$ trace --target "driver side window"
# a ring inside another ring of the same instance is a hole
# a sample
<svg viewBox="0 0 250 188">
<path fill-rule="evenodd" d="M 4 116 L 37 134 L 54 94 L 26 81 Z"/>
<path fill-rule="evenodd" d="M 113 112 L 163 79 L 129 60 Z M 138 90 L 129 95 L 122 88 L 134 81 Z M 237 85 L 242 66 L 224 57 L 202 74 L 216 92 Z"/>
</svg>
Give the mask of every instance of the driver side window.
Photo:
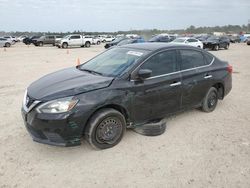
<svg viewBox="0 0 250 188">
<path fill-rule="evenodd" d="M 141 69 L 148 69 L 152 71 L 152 77 L 166 74 L 178 71 L 178 69 L 176 57 L 176 51 L 174 50 L 170 50 L 162 52 L 161 52 L 149 58 L 141 67 Z"/>
</svg>

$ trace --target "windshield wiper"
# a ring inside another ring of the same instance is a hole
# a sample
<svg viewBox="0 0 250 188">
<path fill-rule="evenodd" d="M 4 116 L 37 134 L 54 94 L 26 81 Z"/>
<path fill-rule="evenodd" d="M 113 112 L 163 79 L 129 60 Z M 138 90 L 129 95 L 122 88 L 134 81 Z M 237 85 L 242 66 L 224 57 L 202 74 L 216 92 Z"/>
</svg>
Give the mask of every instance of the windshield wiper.
<svg viewBox="0 0 250 188">
<path fill-rule="evenodd" d="M 88 72 L 93 74 L 104 75 L 102 73 L 91 70 L 87 69 L 81 69 L 80 67 L 80 70 Z"/>
</svg>

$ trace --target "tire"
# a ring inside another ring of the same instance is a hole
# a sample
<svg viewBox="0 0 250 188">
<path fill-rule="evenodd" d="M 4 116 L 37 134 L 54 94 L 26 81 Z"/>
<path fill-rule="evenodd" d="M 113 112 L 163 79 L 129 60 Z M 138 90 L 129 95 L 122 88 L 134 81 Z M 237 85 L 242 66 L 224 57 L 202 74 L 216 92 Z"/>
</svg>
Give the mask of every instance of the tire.
<svg viewBox="0 0 250 188">
<path fill-rule="evenodd" d="M 229 44 L 225 44 L 227 45 L 223 48 L 227 50 L 229 49 Z"/>
<path fill-rule="evenodd" d="M 164 133 L 166 129 L 166 120 L 164 119 L 162 120 L 157 120 L 150 122 L 144 124 L 136 127 L 133 129 L 136 133 L 146 136 L 156 136 L 160 135 Z"/>
<path fill-rule="evenodd" d="M 5 47 L 9 48 L 11 45 L 11 44 L 7 42 L 6 44 L 5 42 Z"/>
<path fill-rule="evenodd" d="M 100 45 L 100 41 L 97 41 L 97 45 Z"/>
<path fill-rule="evenodd" d="M 124 116 L 119 112 L 111 108 L 106 108 L 98 111 L 91 117 L 87 125 L 84 133 L 86 141 L 94 148 L 99 149 L 107 149 L 112 147 L 118 144 L 121 140 L 126 130 L 126 121 Z"/>
<path fill-rule="evenodd" d="M 39 42 L 38 45 L 38 46 L 42 47 L 43 46 L 43 42 Z"/>
<path fill-rule="evenodd" d="M 206 112 L 210 112 L 214 111 L 215 107 L 216 108 L 218 101 L 218 92 L 216 88 L 212 87 L 211 87 L 207 93 L 204 99 L 203 100 L 201 110 L 202 108 L 202 111 Z"/>
<path fill-rule="evenodd" d="M 215 45 L 213 49 L 216 51 L 220 50 L 219 49 L 219 45 Z"/>
<path fill-rule="evenodd" d="M 201 48 L 201 46 L 199 45 L 196 47 Z"/>
<path fill-rule="evenodd" d="M 62 45 L 62 48 L 68 48 L 68 45 L 65 41 Z"/>
<path fill-rule="evenodd" d="M 86 42 L 84 46 L 87 48 L 89 48 L 91 44 L 89 43 L 91 42 Z"/>
<path fill-rule="evenodd" d="M 104 43 L 106 43 L 106 40 L 101 41 Z"/>
</svg>

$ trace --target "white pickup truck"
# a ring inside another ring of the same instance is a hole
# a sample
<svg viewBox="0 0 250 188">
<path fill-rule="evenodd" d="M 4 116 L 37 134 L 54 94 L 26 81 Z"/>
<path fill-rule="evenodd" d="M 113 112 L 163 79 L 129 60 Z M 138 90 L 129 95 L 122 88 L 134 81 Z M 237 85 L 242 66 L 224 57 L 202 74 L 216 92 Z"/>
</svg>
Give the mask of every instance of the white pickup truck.
<svg viewBox="0 0 250 188">
<path fill-rule="evenodd" d="M 79 46 L 80 47 L 88 47 L 86 48 L 90 47 L 90 46 L 92 42 L 92 38 L 88 38 L 84 36 L 77 34 L 71 34 L 73 35 L 68 35 L 64 37 L 60 40 L 56 41 L 56 44 L 55 45 L 59 48 L 77 47 Z"/>
</svg>

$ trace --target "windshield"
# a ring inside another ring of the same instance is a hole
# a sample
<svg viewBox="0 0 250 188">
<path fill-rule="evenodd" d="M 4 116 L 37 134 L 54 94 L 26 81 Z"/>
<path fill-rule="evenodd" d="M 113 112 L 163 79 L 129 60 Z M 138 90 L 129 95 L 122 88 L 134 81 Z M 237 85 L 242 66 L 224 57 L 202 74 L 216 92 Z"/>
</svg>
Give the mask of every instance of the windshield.
<svg viewBox="0 0 250 188">
<path fill-rule="evenodd" d="M 178 38 L 178 39 L 173 40 L 173 42 L 184 43 L 185 41 L 185 39 Z"/>
<path fill-rule="evenodd" d="M 125 39 L 126 38 L 118 38 L 114 40 L 111 42 L 117 43 L 115 42 L 119 42 Z"/>
<path fill-rule="evenodd" d="M 70 37 L 70 35 L 67 35 L 62 38 L 62 39 L 66 39 Z"/>
<path fill-rule="evenodd" d="M 122 40 L 122 41 L 118 43 L 118 46 L 132 43 L 133 39 L 124 39 L 126 40 Z"/>
<path fill-rule="evenodd" d="M 153 42 L 158 40 L 159 38 L 160 40 L 160 36 L 158 35 L 156 36 L 155 36 L 148 41 L 152 42 L 153 40 Z"/>
<path fill-rule="evenodd" d="M 110 76 L 114 77 L 119 75 L 122 73 L 129 67 L 138 61 L 138 59 L 142 58 L 144 56 L 149 52 L 147 51 L 140 50 L 136 49 L 120 48 L 113 48 L 103 53 L 87 62 L 79 67 L 80 70 L 96 73 L 106 76 Z"/>
</svg>

